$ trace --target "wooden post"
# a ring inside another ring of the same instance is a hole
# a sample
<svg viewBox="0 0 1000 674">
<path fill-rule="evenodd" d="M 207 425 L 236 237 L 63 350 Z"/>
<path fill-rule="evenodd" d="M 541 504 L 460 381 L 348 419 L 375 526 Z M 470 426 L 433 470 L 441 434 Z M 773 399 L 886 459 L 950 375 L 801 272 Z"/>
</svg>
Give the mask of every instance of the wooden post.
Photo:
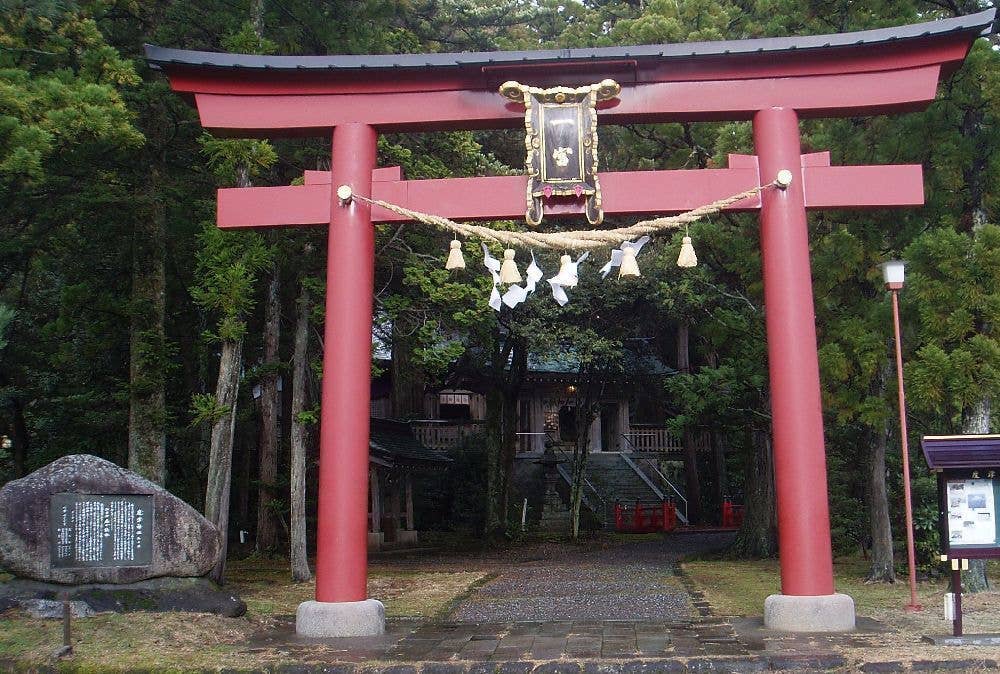
<svg viewBox="0 0 1000 674">
<path fill-rule="evenodd" d="M 589 451 L 594 452 L 602 451 L 601 424 L 601 415 L 599 409 L 590 425 L 589 440 Z"/>
<path fill-rule="evenodd" d="M 624 437 L 627 437 L 630 432 L 630 401 L 626 396 L 619 399 L 618 407 L 619 421 L 618 428 L 619 434 L 616 440 L 616 447 L 618 451 L 624 451 L 628 449 Z"/>
<path fill-rule="evenodd" d="M 408 471 L 405 475 L 405 510 L 406 530 L 411 531 L 415 531 L 413 501 L 413 495 L 412 474 Z"/>
<path fill-rule="evenodd" d="M 73 650 L 72 643 L 72 630 L 71 626 L 72 610 L 68 592 L 65 591 L 61 593 L 63 617 L 63 645 L 59 652 L 59 656 L 68 655 L 72 654 Z"/>
<path fill-rule="evenodd" d="M 393 486 L 390 499 L 390 513 L 392 520 L 392 524 L 390 531 L 394 537 L 393 542 L 399 541 L 398 532 L 400 529 L 399 522 L 400 524 L 402 506 L 401 505 L 401 486 L 397 481 Z"/>
<path fill-rule="evenodd" d="M 530 402 L 530 431 L 533 435 L 529 436 L 531 451 L 540 453 L 544 452 L 545 446 L 544 423 L 544 412 L 540 390 L 535 390 L 532 394 Z"/>
<path fill-rule="evenodd" d="M 952 560 L 952 587 L 954 598 L 954 606 L 953 635 L 957 637 L 963 636 L 962 599 L 962 560 Z"/>
<path fill-rule="evenodd" d="M 379 477 L 376 468 L 372 467 L 369 472 L 371 509 L 370 515 L 371 523 L 371 533 L 379 533 L 381 530 L 381 493 Z"/>
</svg>

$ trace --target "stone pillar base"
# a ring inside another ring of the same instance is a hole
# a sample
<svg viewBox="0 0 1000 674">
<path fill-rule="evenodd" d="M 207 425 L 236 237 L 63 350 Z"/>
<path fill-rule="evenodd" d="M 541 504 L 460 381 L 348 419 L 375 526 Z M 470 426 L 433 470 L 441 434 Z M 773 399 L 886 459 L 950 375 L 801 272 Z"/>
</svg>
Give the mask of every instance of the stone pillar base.
<svg viewBox="0 0 1000 674">
<path fill-rule="evenodd" d="M 855 627 L 855 607 L 852 597 L 839 593 L 830 595 L 812 596 L 796 596 L 777 594 L 766 597 L 764 608 L 764 624 L 766 628 L 790 632 L 840 632 L 853 631 Z"/>
<path fill-rule="evenodd" d="M 397 530 L 396 542 L 402 544 L 416 544 L 418 541 L 418 532 L 414 530 Z"/>
<path fill-rule="evenodd" d="M 368 599 L 363 601 L 349 602 L 329 602 L 307 601 L 299 605 L 296 614 L 296 632 L 299 636 L 320 638 L 341 637 L 374 636 L 384 633 L 385 625 L 385 612 L 383 604 L 378 600 Z"/>
</svg>

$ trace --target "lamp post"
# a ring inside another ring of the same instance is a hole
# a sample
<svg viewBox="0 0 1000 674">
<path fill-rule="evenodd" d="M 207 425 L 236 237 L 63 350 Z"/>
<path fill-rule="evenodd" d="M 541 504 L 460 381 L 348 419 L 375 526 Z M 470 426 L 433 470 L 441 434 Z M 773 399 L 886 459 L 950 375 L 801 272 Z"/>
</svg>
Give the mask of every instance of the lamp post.
<svg viewBox="0 0 1000 674">
<path fill-rule="evenodd" d="M 898 299 L 898 294 L 904 284 L 904 261 L 893 260 L 880 264 L 886 289 L 891 292 L 895 348 L 896 367 L 898 387 L 898 401 L 900 424 L 906 525 L 910 601 L 905 608 L 912 612 L 921 611 L 923 607 L 918 603 L 916 591 L 915 553 L 913 526 L 912 504 L 904 386 Z"/>
</svg>

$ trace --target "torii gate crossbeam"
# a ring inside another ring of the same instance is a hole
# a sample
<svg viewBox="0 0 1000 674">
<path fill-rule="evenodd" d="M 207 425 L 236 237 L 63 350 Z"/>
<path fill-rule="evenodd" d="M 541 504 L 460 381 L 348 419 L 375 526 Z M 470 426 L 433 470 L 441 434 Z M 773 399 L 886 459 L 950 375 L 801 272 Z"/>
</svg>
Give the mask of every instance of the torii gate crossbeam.
<svg viewBox="0 0 1000 674">
<path fill-rule="evenodd" d="M 521 124 L 524 110 L 495 94 L 500 83 L 513 78 L 539 86 L 589 84 L 611 76 L 624 86 L 618 99 L 598 106 L 600 123 L 752 119 L 756 157 L 732 156 L 727 170 L 602 173 L 606 214 L 638 214 L 680 211 L 773 179 L 780 169 L 793 172 L 791 186 L 736 205 L 734 210 L 760 210 L 781 568 L 781 594 L 771 595 L 765 605 L 765 624 L 788 631 L 840 631 L 854 628 L 854 601 L 834 590 L 822 416 L 806 215 L 806 208 L 919 205 L 923 200 L 920 166 L 831 167 L 828 153 L 801 154 L 799 117 L 855 116 L 921 109 L 934 99 L 939 79 L 961 65 L 973 41 L 991 30 L 995 9 L 961 18 L 872 31 L 811 37 L 573 50 L 384 56 L 277 57 L 193 52 L 147 46 L 147 60 L 166 71 L 174 89 L 194 97 L 203 125 L 219 133 L 245 136 L 332 135 L 331 173 L 307 174 L 305 186 L 219 190 L 219 225 L 224 227 L 329 224 L 325 341 L 320 450 L 320 498 L 317 531 L 316 600 L 299 606 L 296 630 L 310 636 L 345 636 L 380 633 L 385 623 L 381 603 L 366 599 L 366 535 L 374 222 L 397 220 L 399 216 L 336 198 L 334 186 L 349 185 L 355 192 L 458 219 L 510 218 L 523 213 L 525 177 L 406 181 L 391 169 L 375 169 L 378 132 L 513 127 Z M 582 211 L 564 204 L 547 209 L 547 218 Z"/>
</svg>

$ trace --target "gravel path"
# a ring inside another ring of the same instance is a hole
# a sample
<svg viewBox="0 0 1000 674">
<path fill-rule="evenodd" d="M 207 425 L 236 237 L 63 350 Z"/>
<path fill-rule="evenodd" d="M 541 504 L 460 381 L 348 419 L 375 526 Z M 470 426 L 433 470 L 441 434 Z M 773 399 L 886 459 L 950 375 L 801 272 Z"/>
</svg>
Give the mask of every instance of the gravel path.
<svg viewBox="0 0 1000 674">
<path fill-rule="evenodd" d="M 498 577 L 481 587 L 455 608 L 451 617 L 457 622 L 487 622 L 581 620 L 681 621 L 691 618 L 694 610 L 687 594 L 675 575 L 676 562 L 683 557 L 724 546 L 730 542 L 732 536 L 713 534 L 672 535 L 661 540 L 587 547 L 558 544 L 543 545 L 526 549 L 512 559 L 498 560 Z"/>
</svg>

